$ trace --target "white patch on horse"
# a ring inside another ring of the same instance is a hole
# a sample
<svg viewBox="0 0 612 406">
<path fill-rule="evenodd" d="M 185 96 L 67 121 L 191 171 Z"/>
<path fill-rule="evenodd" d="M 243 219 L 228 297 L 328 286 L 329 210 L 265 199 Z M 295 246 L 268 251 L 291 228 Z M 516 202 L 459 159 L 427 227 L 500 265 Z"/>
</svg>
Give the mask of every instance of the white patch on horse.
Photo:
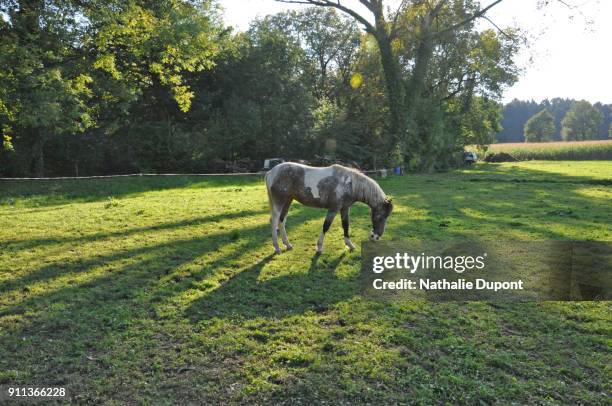
<svg viewBox="0 0 612 406">
<path fill-rule="evenodd" d="M 318 185 L 321 180 L 325 178 L 333 175 L 333 168 L 329 167 L 330 168 L 317 168 L 313 170 L 306 170 L 304 178 L 304 188 L 310 188 L 311 193 L 314 198 L 320 198 L 319 190 Z"/>
<path fill-rule="evenodd" d="M 344 195 L 350 191 L 351 179 L 347 176 L 343 176 L 342 181 L 337 184 L 336 189 L 336 196 L 338 201 L 340 201 Z"/>
<path fill-rule="evenodd" d="M 267 172 L 266 175 L 266 184 L 269 190 L 274 184 L 274 181 L 279 171 L 278 169 L 276 170 L 273 169 Z"/>
</svg>

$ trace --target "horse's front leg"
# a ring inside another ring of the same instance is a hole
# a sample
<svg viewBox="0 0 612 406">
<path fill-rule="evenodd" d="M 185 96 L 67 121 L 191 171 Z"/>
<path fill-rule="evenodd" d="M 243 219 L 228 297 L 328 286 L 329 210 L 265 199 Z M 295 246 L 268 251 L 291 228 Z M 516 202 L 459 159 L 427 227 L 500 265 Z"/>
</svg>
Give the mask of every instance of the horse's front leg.
<svg viewBox="0 0 612 406">
<path fill-rule="evenodd" d="M 326 216 L 323 226 L 323 228 L 318 241 L 317 244 L 317 254 L 321 253 L 323 249 L 323 245 L 324 239 L 326 233 L 329 229 L 335 217 L 337 212 L 332 210 L 329 210 Z"/>
<path fill-rule="evenodd" d="M 355 246 L 353 244 L 350 239 L 349 232 L 349 217 L 350 207 L 346 207 L 342 209 L 341 210 L 341 218 L 344 234 L 344 240 L 345 244 L 349 249 L 351 251 L 355 250 Z"/>
<path fill-rule="evenodd" d="M 272 240 L 273 246 L 276 253 L 279 254 L 282 252 L 278 244 L 278 232 L 280 221 L 280 217 L 282 213 L 282 207 L 272 202 L 271 213 L 271 218 Z"/>
</svg>

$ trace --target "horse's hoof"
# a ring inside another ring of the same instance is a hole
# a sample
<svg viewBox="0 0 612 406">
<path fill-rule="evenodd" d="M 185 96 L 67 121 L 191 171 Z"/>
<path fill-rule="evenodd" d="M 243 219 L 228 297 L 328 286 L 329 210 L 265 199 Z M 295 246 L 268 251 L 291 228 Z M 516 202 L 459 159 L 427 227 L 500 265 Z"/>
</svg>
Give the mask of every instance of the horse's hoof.
<svg viewBox="0 0 612 406">
<path fill-rule="evenodd" d="M 287 250 L 291 250 L 293 249 L 293 245 L 289 244 L 287 246 L 286 244 L 286 248 Z"/>
<path fill-rule="evenodd" d="M 279 249 L 275 249 L 275 253 L 277 254 L 281 254 L 283 252 Z"/>
<path fill-rule="evenodd" d="M 347 247 L 349 251 L 350 252 L 351 252 L 355 251 L 355 247 L 353 246 L 347 246 Z"/>
</svg>

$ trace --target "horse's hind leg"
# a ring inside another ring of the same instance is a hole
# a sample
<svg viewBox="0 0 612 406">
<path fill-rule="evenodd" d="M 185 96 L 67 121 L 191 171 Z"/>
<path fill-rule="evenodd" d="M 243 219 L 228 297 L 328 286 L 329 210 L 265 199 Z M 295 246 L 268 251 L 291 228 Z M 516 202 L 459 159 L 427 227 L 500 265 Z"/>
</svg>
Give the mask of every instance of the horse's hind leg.
<svg viewBox="0 0 612 406">
<path fill-rule="evenodd" d="M 350 239 L 349 232 L 349 213 L 350 209 L 351 208 L 347 207 L 341 210 L 341 217 L 344 234 L 344 239 L 345 245 L 349 248 L 350 252 L 355 250 L 355 246 L 353 244 Z"/>
<path fill-rule="evenodd" d="M 286 221 L 289 208 L 291 204 L 291 200 L 288 200 L 283 206 L 281 211 L 280 218 L 279 228 L 280 230 L 283 243 L 289 251 L 294 247 L 290 243 L 286 231 Z"/>
<path fill-rule="evenodd" d="M 321 253 L 323 249 L 323 245 L 324 239 L 326 233 L 329 229 L 336 215 L 336 211 L 329 210 L 327 214 L 324 222 L 322 231 L 321 231 L 319 239 L 317 243 L 317 254 Z"/>
</svg>

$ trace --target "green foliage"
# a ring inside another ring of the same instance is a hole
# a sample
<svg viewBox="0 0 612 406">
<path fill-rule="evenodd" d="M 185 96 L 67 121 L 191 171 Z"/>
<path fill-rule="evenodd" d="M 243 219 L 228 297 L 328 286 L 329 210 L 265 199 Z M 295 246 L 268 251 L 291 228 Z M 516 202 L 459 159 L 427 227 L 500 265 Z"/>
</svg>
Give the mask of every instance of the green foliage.
<svg viewBox="0 0 612 406">
<path fill-rule="evenodd" d="M 526 142 L 539 142 L 552 141 L 555 133 L 555 129 L 554 116 L 546 109 L 544 109 L 534 115 L 525 123 L 524 132 Z"/>
<path fill-rule="evenodd" d="M 169 113 L 173 108 L 168 101 L 171 97 L 183 113 L 189 109 L 194 94 L 187 81 L 194 74 L 213 67 L 218 53 L 224 42 L 217 14 L 210 2 L 154 1 L 145 3 L 130 0 L 118 2 L 79 2 L 75 1 L 23 2 L 9 3 L 3 8 L 7 21 L 2 20 L 0 42 L 0 65 L 14 67 L 0 72 L 0 118 L 5 148 L 15 147 L 15 154 L 0 156 L 0 164 L 7 165 L 1 172 L 17 174 L 35 173 L 40 175 L 47 171 L 65 173 L 65 166 L 103 158 L 84 154 L 97 143 L 110 143 L 101 136 L 126 131 L 128 116 L 155 115 L 147 120 L 170 122 Z M 81 142 L 76 134 L 86 134 Z"/>
<path fill-rule="evenodd" d="M 413 133 L 413 142 L 407 144 L 407 155 L 416 154 L 421 155 L 416 160 L 423 169 L 444 168 L 455 164 L 456 153 L 466 145 L 474 143 L 484 146 L 491 142 L 494 133 L 499 131 L 500 110 L 497 104 L 504 87 L 513 84 L 517 78 L 517 68 L 512 60 L 521 42 L 521 33 L 514 30 L 507 30 L 506 35 L 499 35 L 492 30 L 476 31 L 473 24 L 465 24 L 452 31 L 444 28 L 462 21 L 466 13 L 478 6 L 471 3 L 449 3 L 448 8 L 444 6 L 436 17 L 436 23 L 422 32 L 410 28 L 414 24 L 421 24 L 429 8 L 417 4 L 406 9 L 400 32 L 398 47 L 403 64 L 403 70 L 407 72 L 407 87 L 410 98 L 409 132 Z M 423 37 L 435 42 L 428 45 Z"/>
<path fill-rule="evenodd" d="M 309 90 L 306 74 L 300 70 L 305 57 L 303 50 L 279 23 L 278 18 L 269 18 L 254 23 L 246 34 L 239 34 L 235 41 L 236 51 L 225 55 L 219 67 L 203 85 L 211 89 L 208 99 L 194 108 L 194 119 L 205 122 L 208 129 L 205 140 L 209 144 L 203 152 L 208 159 L 221 158 L 230 161 L 242 158 L 260 158 L 280 156 L 289 157 L 298 157 L 311 149 L 310 141 L 314 100 Z"/>
<path fill-rule="evenodd" d="M 279 18 L 286 16 L 288 24 L 292 25 L 294 38 L 301 43 L 304 49 L 308 68 L 314 76 L 312 80 L 313 92 L 318 100 L 329 99 L 339 104 L 342 91 L 348 81 L 352 63 L 356 56 L 359 45 L 360 33 L 354 21 L 343 17 L 333 9 L 325 9 L 317 7 L 306 8 L 303 12 L 294 12 L 286 15 L 280 14 Z"/>
<path fill-rule="evenodd" d="M 478 97 L 473 100 L 470 109 L 461 115 L 460 128 L 460 145 L 476 145 L 481 152 L 486 152 L 487 148 L 494 140 L 495 134 L 499 132 L 501 128 L 501 105 L 493 100 Z"/>
<path fill-rule="evenodd" d="M 2 149 L 6 151 L 13 151 L 14 149 L 12 143 L 12 138 L 10 135 L 10 128 L 8 125 L 4 124 L 2 127 L 2 132 L 1 130 L 0 134 L 2 134 L 2 144 L 3 148 Z M 2 151 L 0 148 L 0 152 Z"/>
<path fill-rule="evenodd" d="M 145 5 L 131 1 L 121 4 L 118 10 L 111 6 L 91 9 L 88 15 L 92 22 L 102 21 L 106 22 L 100 28 L 91 33 L 91 41 L 99 53 L 92 66 L 109 74 L 112 79 L 126 81 L 133 85 L 145 83 L 157 84 L 169 88 L 181 111 L 185 112 L 189 110 L 194 95 L 186 81 L 186 75 L 210 69 L 215 65 L 215 58 L 222 44 L 219 40 L 220 29 L 215 21 L 216 16 L 211 9 L 210 2 L 193 3 L 174 0 L 149 2 Z"/>
<path fill-rule="evenodd" d="M 255 21 L 246 33 L 233 33 L 221 24 L 215 1 L 91 1 L 9 2 L 1 27 L 0 64 L 15 68 L 0 72 L 0 121 L 3 147 L 0 153 L 0 172 L 5 175 L 81 175 L 132 172 L 197 172 L 227 170 L 237 166 L 260 169 L 262 159 L 276 156 L 297 159 L 354 161 L 365 167 L 396 165 L 406 158 L 415 170 L 447 169 L 455 164 L 455 158 L 467 143 L 485 146 L 499 124 L 497 103 L 503 88 L 514 82 L 517 71 L 512 59 L 520 42 L 519 33 L 509 29 L 503 37 L 490 30 L 478 31 L 472 22 L 453 30 L 444 30 L 477 9 L 477 4 L 452 0 L 441 8 L 428 27 L 420 27 L 429 12 L 422 4 L 412 3 L 398 11 L 396 33 L 381 42 L 378 34 L 360 32 L 355 22 L 332 9 L 318 7 L 269 16 Z M 389 65 L 394 69 L 396 81 L 389 87 Z M 391 98 L 403 106 L 391 108 Z M 391 64 L 382 63 L 383 53 Z"/>
<path fill-rule="evenodd" d="M 589 102 L 583 100 L 574 102 L 562 121 L 562 127 L 561 134 L 564 140 L 569 141 L 577 141 L 595 139 L 600 125 L 603 120 L 603 116 L 601 112 L 592 106 Z"/>
</svg>

